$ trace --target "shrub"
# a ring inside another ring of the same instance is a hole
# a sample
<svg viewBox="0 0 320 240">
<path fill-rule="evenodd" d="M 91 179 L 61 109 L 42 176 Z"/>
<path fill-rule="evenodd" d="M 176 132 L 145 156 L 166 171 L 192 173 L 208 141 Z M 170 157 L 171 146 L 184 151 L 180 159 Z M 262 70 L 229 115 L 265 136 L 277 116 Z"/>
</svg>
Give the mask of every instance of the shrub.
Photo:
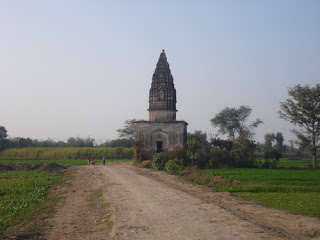
<svg viewBox="0 0 320 240">
<path fill-rule="evenodd" d="M 160 153 L 155 154 L 152 160 L 151 168 L 155 170 L 164 170 L 164 168 L 166 164 L 166 163 L 169 159 L 168 155 L 166 155 L 166 154 L 162 152 Z"/>
<path fill-rule="evenodd" d="M 165 171 L 171 174 L 178 175 L 180 175 L 181 172 L 184 168 L 184 163 L 182 159 L 174 158 L 176 159 L 170 160 L 168 161 L 165 166 Z"/>
<path fill-rule="evenodd" d="M 214 168 L 221 166 L 219 165 L 228 166 L 233 166 L 234 164 L 234 160 L 230 155 L 230 151 L 226 149 L 222 149 L 218 147 L 214 146 L 213 146 L 210 151 L 210 157 L 211 157 L 209 161 L 209 167 Z"/>
<path fill-rule="evenodd" d="M 264 169 L 270 168 L 275 169 L 277 166 L 279 161 L 278 161 L 275 159 L 274 158 L 271 162 L 269 159 L 266 159 L 260 166 L 260 168 L 266 168 Z"/>
</svg>

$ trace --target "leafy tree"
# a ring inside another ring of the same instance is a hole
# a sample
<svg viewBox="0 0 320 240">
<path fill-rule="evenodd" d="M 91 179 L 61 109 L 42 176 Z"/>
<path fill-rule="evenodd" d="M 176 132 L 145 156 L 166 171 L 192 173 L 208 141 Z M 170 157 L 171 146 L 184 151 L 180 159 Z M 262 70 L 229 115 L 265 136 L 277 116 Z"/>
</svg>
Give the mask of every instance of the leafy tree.
<svg viewBox="0 0 320 240">
<path fill-rule="evenodd" d="M 226 150 L 231 151 L 233 144 L 233 142 L 229 140 L 223 140 L 219 138 L 212 138 L 211 141 L 211 145 L 219 148 L 223 150 Z"/>
<path fill-rule="evenodd" d="M 200 145 L 199 147 L 193 155 L 189 150 L 189 155 L 192 159 L 192 164 L 196 164 L 197 165 L 201 168 L 205 168 L 209 164 L 210 154 L 210 144 L 207 139 L 207 133 L 203 132 L 200 130 L 195 130 L 194 133 L 188 133 L 187 138 L 187 144 L 189 148 L 188 142 L 188 140 L 193 138 L 197 139 L 197 143 L 198 141 Z M 190 142 L 190 141 L 189 140 L 189 144 L 191 144 L 195 143 L 191 141 L 191 143 Z M 193 147 L 192 145 L 191 148 Z"/>
<path fill-rule="evenodd" d="M 245 106 L 241 106 L 238 108 L 230 108 L 228 107 L 219 112 L 215 117 L 211 119 L 212 126 L 219 128 L 219 133 L 224 135 L 228 135 L 233 141 L 237 137 L 246 135 L 250 139 L 254 134 L 254 128 L 258 127 L 263 122 L 259 119 L 257 119 L 249 125 L 246 123 L 252 111 L 251 107 Z"/>
<path fill-rule="evenodd" d="M 136 121 L 138 121 L 134 118 L 135 119 L 130 119 L 125 121 L 125 124 L 123 128 L 117 129 L 118 134 L 119 132 L 119 137 L 122 138 L 126 138 L 132 140 L 130 141 L 134 141 L 134 140 L 136 136 Z"/>
<path fill-rule="evenodd" d="M 229 144 L 229 148 L 224 149 L 220 149 L 216 147 L 212 152 L 214 158 L 218 158 L 217 156 L 227 164 L 239 167 L 253 167 L 254 163 L 254 156 L 253 154 L 256 148 L 255 142 L 251 140 L 254 134 L 254 129 L 259 126 L 263 122 L 259 119 L 257 119 L 249 125 L 247 122 L 252 110 L 249 106 L 241 106 L 238 108 L 226 108 L 219 112 L 215 117 L 211 119 L 212 126 L 219 128 L 219 133 L 223 134 L 228 136 L 232 143 L 233 144 Z"/>
<path fill-rule="evenodd" d="M 256 146 L 255 142 L 249 139 L 246 135 L 243 135 L 232 141 L 234 142 L 231 150 L 229 154 L 230 154 L 233 161 L 233 164 L 237 167 L 242 167 L 249 168 L 254 167 L 255 160 L 254 158 L 254 154 L 256 147 Z"/>
<path fill-rule="evenodd" d="M 196 136 L 192 135 L 187 139 L 187 150 L 190 156 L 191 156 L 192 162 L 192 169 L 194 165 L 195 155 L 197 152 L 201 147 L 202 146 L 200 141 Z"/>
<path fill-rule="evenodd" d="M 222 164 L 222 165 L 233 166 L 234 164 L 234 160 L 231 155 L 231 151 L 233 147 L 233 141 L 229 140 L 223 140 L 219 138 L 216 137 L 211 139 L 211 144 L 212 146 L 210 150 L 210 159 L 209 164 L 210 162 L 210 167 L 217 167 Z"/>
<path fill-rule="evenodd" d="M 0 151 L 4 149 L 6 146 L 6 139 L 8 135 L 7 136 L 7 131 L 5 127 L 4 126 L 0 126 Z"/>
<path fill-rule="evenodd" d="M 284 139 L 282 133 L 280 132 L 275 133 L 277 134 L 271 133 L 269 133 L 265 134 L 265 160 L 264 164 L 262 164 L 262 167 L 265 168 L 271 167 L 274 168 L 276 167 L 278 163 L 280 158 L 282 157 L 283 147 L 283 143 Z M 276 143 L 273 147 L 272 142 L 275 141 L 276 141 Z M 269 160 L 269 159 L 273 159 L 271 163 Z"/>
<path fill-rule="evenodd" d="M 264 147 L 265 151 L 267 151 L 271 150 L 272 146 L 272 143 L 275 139 L 275 135 L 272 133 L 268 133 L 264 135 L 265 142 Z"/>
<path fill-rule="evenodd" d="M 316 168 L 317 158 L 317 151 L 319 147 L 320 127 L 320 84 L 316 84 L 313 88 L 308 85 L 302 86 L 300 84 L 288 89 L 288 95 L 291 97 L 280 103 L 280 111 L 278 112 L 281 118 L 290 122 L 300 127 L 300 131 L 296 130 L 292 130 L 298 139 L 298 141 L 300 148 L 311 152 L 313 161 L 313 168 Z"/>
<path fill-rule="evenodd" d="M 277 132 L 275 136 L 276 143 L 274 147 L 276 148 L 274 149 L 277 149 L 279 153 L 282 153 L 283 151 L 283 146 L 284 138 L 281 132 Z"/>
</svg>

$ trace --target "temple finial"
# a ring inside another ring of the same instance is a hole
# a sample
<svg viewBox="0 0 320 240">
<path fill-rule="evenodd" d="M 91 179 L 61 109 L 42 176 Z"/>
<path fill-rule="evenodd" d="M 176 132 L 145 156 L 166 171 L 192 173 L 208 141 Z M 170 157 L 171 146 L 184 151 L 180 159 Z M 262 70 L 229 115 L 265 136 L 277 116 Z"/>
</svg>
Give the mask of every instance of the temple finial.
<svg viewBox="0 0 320 240">
<path fill-rule="evenodd" d="M 162 53 L 165 53 L 165 51 L 166 50 L 162 49 Z"/>
</svg>

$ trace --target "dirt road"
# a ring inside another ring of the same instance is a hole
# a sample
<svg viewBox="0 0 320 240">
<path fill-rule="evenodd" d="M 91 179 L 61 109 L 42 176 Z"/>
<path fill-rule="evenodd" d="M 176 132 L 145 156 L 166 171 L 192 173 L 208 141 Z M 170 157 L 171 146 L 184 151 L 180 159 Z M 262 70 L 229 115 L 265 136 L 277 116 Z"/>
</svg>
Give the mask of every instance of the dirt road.
<svg viewBox="0 0 320 240">
<path fill-rule="evenodd" d="M 161 171 L 154 171 L 134 167 L 127 162 L 109 163 L 105 166 L 101 165 L 87 166 L 75 166 L 70 169 L 73 175 L 54 191 L 64 192 L 64 198 L 57 204 L 55 214 L 39 223 L 38 227 L 39 235 L 42 239 L 170 239 L 320 239 L 320 219 L 286 213 L 283 211 L 267 208 L 227 193 L 215 192 L 209 188 L 188 183 L 181 179 Z"/>
</svg>

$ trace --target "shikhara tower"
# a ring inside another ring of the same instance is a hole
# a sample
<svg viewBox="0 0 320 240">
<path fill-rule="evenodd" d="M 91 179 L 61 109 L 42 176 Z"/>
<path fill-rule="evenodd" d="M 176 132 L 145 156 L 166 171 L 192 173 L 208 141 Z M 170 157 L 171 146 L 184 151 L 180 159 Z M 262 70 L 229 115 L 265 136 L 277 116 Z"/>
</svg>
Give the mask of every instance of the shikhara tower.
<svg viewBox="0 0 320 240">
<path fill-rule="evenodd" d="M 154 74 L 153 73 L 151 88 L 149 92 L 149 121 L 176 121 L 176 90 L 174 86 L 173 79 L 165 53 L 163 49 L 159 58 Z"/>
<path fill-rule="evenodd" d="M 184 121 L 176 121 L 176 114 L 177 111 L 176 106 L 177 101 L 176 94 L 176 90 L 173 81 L 173 79 L 167 58 L 164 50 L 162 50 L 153 75 L 151 86 L 149 93 L 149 121 L 136 121 L 136 139 L 144 141 L 143 142 L 142 160 L 151 159 L 154 154 L 158 152 L 165 152 L 169 153 L 177 149 L 186 148 L 187 128 L 188 124 Z"/>
</svg>

